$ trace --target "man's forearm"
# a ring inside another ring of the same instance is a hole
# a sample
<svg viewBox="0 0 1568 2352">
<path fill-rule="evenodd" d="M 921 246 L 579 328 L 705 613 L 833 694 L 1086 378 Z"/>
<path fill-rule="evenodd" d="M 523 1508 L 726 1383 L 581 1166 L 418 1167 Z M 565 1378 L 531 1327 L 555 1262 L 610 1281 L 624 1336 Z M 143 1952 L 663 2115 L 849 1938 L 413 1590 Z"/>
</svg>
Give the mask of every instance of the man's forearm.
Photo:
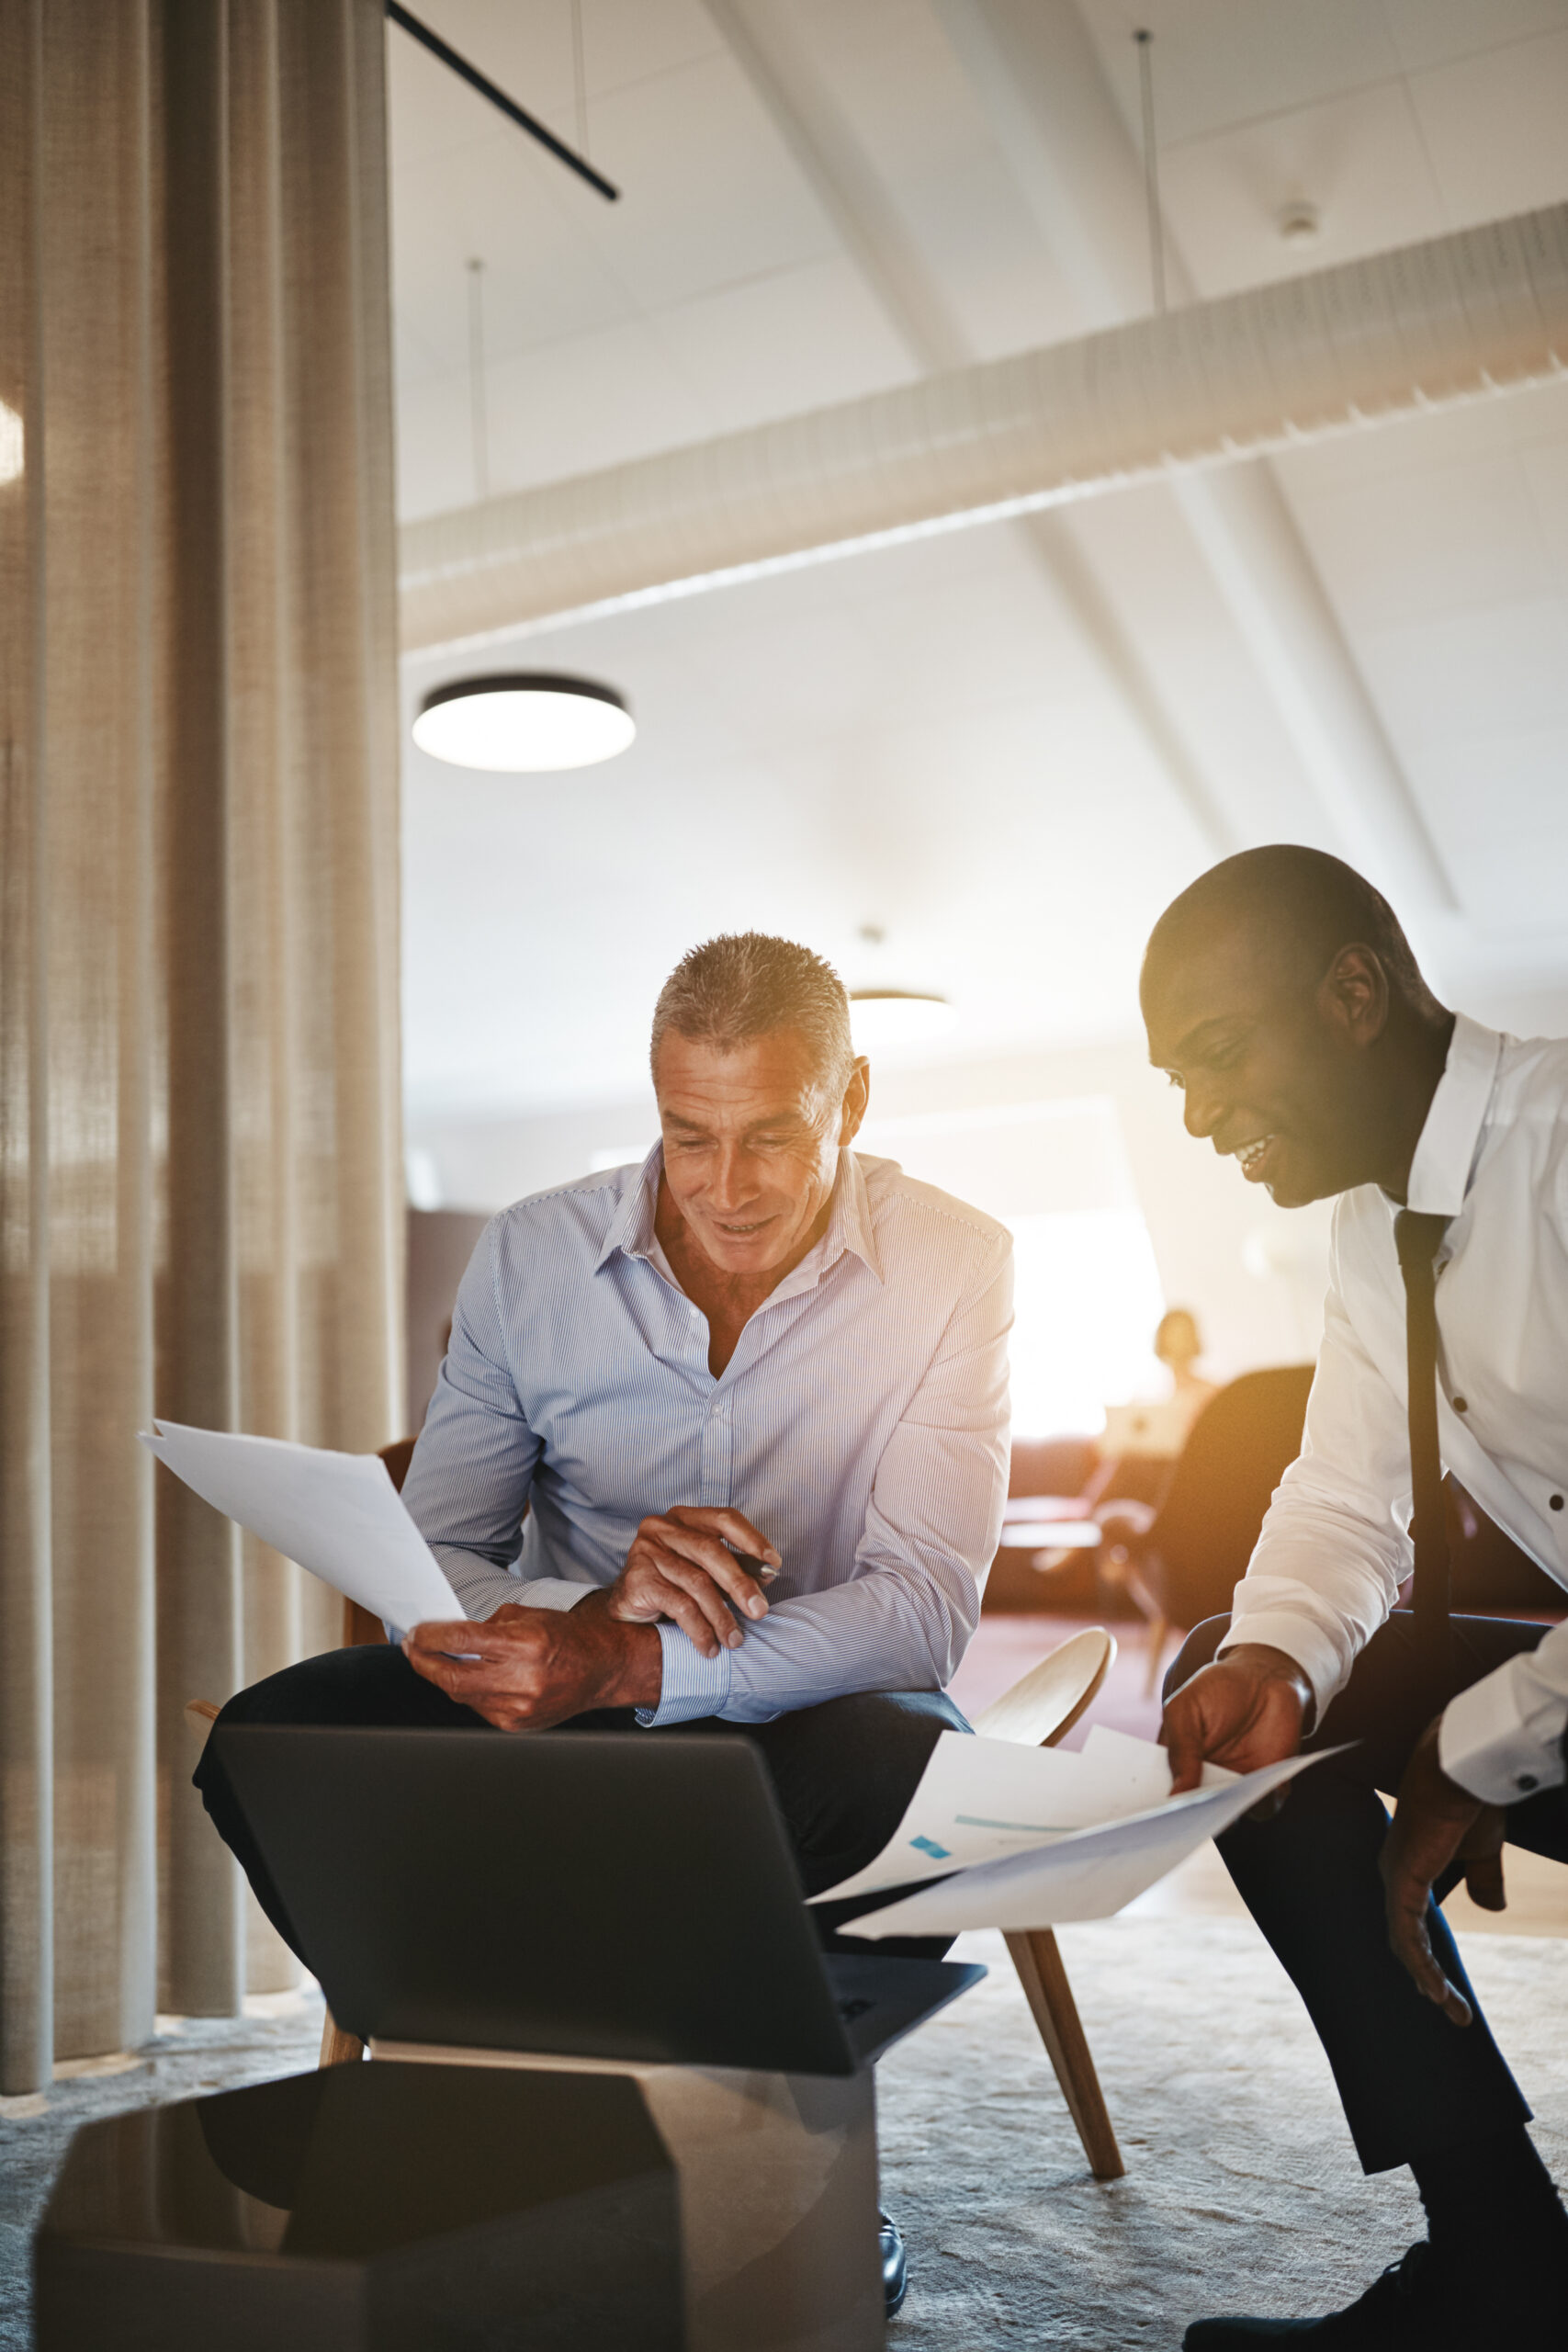
<svg viewBox="0 0 1568 2352">
<path fill-rule="evenodd" d="M 501 1730 L 542 1730 L 603 1708 L 657 1709 L 662 1684 L 662 1653 L 657 1626 L 615 1620 L 595 1595 L 568 1612 L 508 1605 L 480 1623 L 423 1624 L 403 1639 L 403 1651 L 419 1673 Z"/>
<path fill-rule="evenodd" d="M 945 1606 L 913 1576 L 906 1578 L 880 1569 L 825 1589 L 773 1604 L 764 1621 L 746 1627 L 742 1645 L 713 1660 L 692 1659 L 693 1697 L 683 1704 L 688 1716 L 716 1715 L 732 1722 L 761 1722 L 838 1697 L 872 1690 L 934 1690 L 944 1687 L 978 1615 L 978 1596 L 972 1587 L 967 1609 L 957 1592 L 944 1594 Z"/>
<path fill-rule="evenodd" d="M 626 1622 L 611 1617 L 604 1591 L 596 1591 L 581 1601 L 570 1612 L 572 1625 L 588 1629 L 596 1652 L 604 1658 L 603 1695 L 592 1703 L 605 1707 L 634 1707 L 644 1711 L 657 1709 L 661 1695 L 663 1652 L 658 1624 Z"/>
</svg>

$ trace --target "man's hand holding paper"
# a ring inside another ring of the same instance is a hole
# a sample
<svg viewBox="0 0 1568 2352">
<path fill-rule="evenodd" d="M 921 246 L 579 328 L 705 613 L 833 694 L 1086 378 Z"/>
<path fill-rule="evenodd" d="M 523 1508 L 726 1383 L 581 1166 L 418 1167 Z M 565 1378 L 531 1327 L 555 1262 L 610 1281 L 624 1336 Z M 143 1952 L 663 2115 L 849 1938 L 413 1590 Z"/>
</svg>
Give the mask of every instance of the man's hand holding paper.
<svg viewBox="0 0 1568 2352">
<path fill-rule="evenodd" d="M 656 1627 L 660 1621 L 677 1623 L 705 1657 L 740 1645 L 743 1618 L 761 1619 L 769 1608 L 758 1578 L 776 1573 L 781 1555 L 737 1510 L 679 1506 L 641 1521 L 620 1576 L 608 1587 L 592 1590 L 569 1611 L 507 1603 L 481 1623 L 423 1623 L 403 1640 L 404 1654 L 421 1675 L 499 1729 L 539 1731 L 598 1708 L 657 1708 L 661 1691 L 662 1649 Z"/>
<path fill-rule="evenodd" d="M 957 1932 L 967 1928 L 1038 1928 L 1111 1915 L 1318 1758 L 1293 1755 L 1243 1777 L 1209 1764 L 1197 1789 L 1173 1793 L 1169 1759 L 1164 1748 L 1097 1725 L 1078 1754 L 943 1733 L 901 1824 L 870 1866 L 815 1899 L 835 1903 L 931 1878 L 941 1882 L 844 1925 L 841 1931 L 868 1938 Z"/>
<path fill-rule="evenodd" d="M 204 1500 L 366 1609 L 400 1628 L 462 1616 L 458 1598 L 393 1487 L 384 1464 L 377 1456 L 347 1454 L 256 1436 L 206 1430 L 159 1419 L 141 1442 Z"/>
</svg>

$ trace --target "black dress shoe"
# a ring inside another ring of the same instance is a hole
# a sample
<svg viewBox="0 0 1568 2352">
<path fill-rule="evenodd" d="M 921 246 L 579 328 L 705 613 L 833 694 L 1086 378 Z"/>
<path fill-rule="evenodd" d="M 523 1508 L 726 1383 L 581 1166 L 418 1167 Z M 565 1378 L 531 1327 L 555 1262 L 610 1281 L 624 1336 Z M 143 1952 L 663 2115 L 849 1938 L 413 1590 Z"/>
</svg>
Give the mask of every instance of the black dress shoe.
<svg viewBox="0 0 1568 2352">
<path fill-rule="evenodd" d="M 1540 2310 L 1529 2295 L 1516 2301 L 1517 2280 L 1500 2277 L 1495 2308 L 1481 2284 L 1461 2287 L 1425 2240 L 1412 2246 L 1354 2304 L 1339 2312 L 1313 2319 L 1216 2318 L 1194 2322 L 1183 2337 L 1184 2352 L 1258 2352 L 1282 2344 L 1302 2346 L 1302 2352 L 1560 2352 L 1563 2340 L 1561 2313 Z"/>
<path fill-rule="evenodd" d="M 900 2309 L 908 2292 L 908 2278 L 907 2255 L 901 2233 L 896 2222 L 885 2212 L 879 2211 L 879 2251 L 886 2316 L 891 2319 Z"/>
</svg>

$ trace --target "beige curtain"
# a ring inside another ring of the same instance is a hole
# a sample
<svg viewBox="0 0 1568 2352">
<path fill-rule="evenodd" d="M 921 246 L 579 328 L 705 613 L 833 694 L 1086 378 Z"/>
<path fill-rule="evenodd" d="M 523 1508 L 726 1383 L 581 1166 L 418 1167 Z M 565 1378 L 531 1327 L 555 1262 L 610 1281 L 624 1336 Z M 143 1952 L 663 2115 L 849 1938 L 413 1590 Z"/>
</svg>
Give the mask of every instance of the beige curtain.
<svg viewBox="0 0 1568 2352">
<path fill-rule="evenodd" d="M 130 2047 L 152 2034 L 156 2007 L 215 2015 L 288 1976 L 191 1791 L 183 1701 L 213 1699 L 338 1637 L 336 1600 L 196 1502 L 133 1442 L 152 1414 L 367 1450 L 397 1434 L 401 1225 L 397 1014 L 397 730 L 382 12 L 378 0 L 0 0 L 0 2091 L 46 2084 L 52 2060 Z"/>
</svg>

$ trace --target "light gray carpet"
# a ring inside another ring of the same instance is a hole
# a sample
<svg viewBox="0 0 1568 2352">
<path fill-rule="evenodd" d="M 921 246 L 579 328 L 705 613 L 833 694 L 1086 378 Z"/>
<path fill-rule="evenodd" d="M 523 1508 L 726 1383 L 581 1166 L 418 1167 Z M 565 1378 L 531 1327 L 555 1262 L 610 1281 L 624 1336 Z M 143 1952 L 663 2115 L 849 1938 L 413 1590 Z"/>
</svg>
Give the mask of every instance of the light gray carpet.
<svg viewBox="0 0 1568 2352">
<path fill-rule="evenodd" d="M 1224 2309 L 1294 2315 L 1348 2301 L 1422 2227 L 1408 2174 L 1365 2180 L 1353 2155 L 1325 2062 L 1286 1977 L 1248 1921 L 1131 1918 L 1063 1930 L 1060 1940 L 1129 2172 L 1106 2187 L 1092 2181 L 998 1936 L 965 1937 L 955 1955 L 990 1963 L 987 1982 L 888 2057 L 878 2075 L 884 2198 L 907 2230 L 916 2281 L 889 2340 L 898 2352 L 989 2352 L 989 2347 L 1074 2346 L 1074 2352 L 1165 2352 L 1192 2317 Z M 1537 2143 L 1561 2181 L 1568 2181 L 1568 1942 L 1477 1937 L 1464 1946 L 1478 1992 L 1537 2115 Z"/>
<path fill-rule="evenodd" d="M 1219 2307 L 1289 2312 L 1328 2307 L 1355 2294 L 1420 2228 L 1408 2176 L 1365 2182 L 1351 2153 L 1324 2060 L 1283 1975 L 1247 1921 L 1135 1917 L 1063 1931 L 1063 1947 L 1130 2172 L 1109 2188 L 1091 2180 L 999 1938 L 964 1938 L 959 1953 L 991 1965 L 988 1982 L 891 2055 L 879 2074 L 884 2196 L 907 2230 L 915 2283 L 890 2340 L 895 2352 L 1013 2352 L 1060 2346 L 1077 2352 L 1157 2352 L 1177 2345 L 1189 2318 Z M 290 2013 L 238 2021 L 192 2021 L 152 2047 L 134 2072 L 57 2084 L 39 2114 L 0 2102 L 0 2348 L 26 2352 L 29 2232 L 75 2124 L 90 2116 L 299 2070 L 316 2062 L 320 2003 L 302 2000 Z M 1568 2181 L 1568 1942 L 1472 1937 L 1465 1955 L 1496 2031 L 1537 2112 L 1537 2141 L 1561 2180 Z"/>
</svg>

